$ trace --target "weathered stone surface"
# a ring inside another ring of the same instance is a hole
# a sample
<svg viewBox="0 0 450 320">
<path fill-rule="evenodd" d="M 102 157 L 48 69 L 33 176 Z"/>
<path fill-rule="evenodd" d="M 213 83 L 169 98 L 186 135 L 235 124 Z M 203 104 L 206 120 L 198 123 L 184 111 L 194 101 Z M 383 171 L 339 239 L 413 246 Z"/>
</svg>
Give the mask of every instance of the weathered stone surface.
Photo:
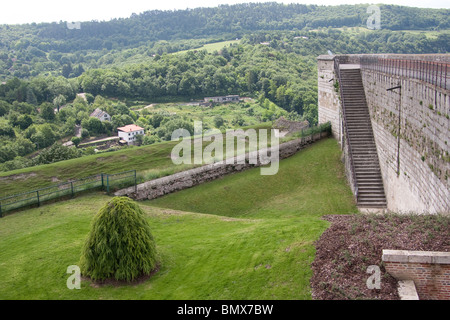
<svg viewBox="0 0 450 320">
<path fill-rule="evenodd" d="M 114 196 L 128 196 L 136 200 L 154 199 L 170 193 L 188 188 L 209 181 L 219 178 L 228 174 L 242 171 L 250 168 L 262 166 L 259 158 L 256 164 L 249 163 L 248 159 L 253 155 L 258 155 L 258 151 L 244 155 L 235 157 L 227 160 L 206 165 L 174 174 L 169 176 L 153 180 L 137 185 L 137 187 L 132 187 L 120 190 L 115 193 Z M 259 152 L 269 154 L 273 151 L 279 151 L 279 158 L 280 160 L 291 156 L 312 143 L 329 135 L 325 132 L 307 137 L 290 141 L 279 145 L 280 146 L 260 150 Z M 234 164 L 226 164 L 231 162 Z"/>
<path fill-rule="evenodd" d="M 389 211 L 403 213 L 450 213 L 450 91 L 428 82 L 410 78 L 362 68 L 361 70 L 366 98 L 371 118 Z M 343 132 L 340 127 L 342 121 L 340 105 L 337 92 L 333 91 L 334 64 L 330 56 L 319 56 L 318 61 L 318 76 L 319 123 L 331 121 L 333 128 L 333 135 L 342 145 L 344 141 Z M 363 56 L 384 58 L 449 62 L 450 54 L 422 55 L 398 55 L 382 54 L 380 55 L 354 55 L 338 56 L 341 62 L 357 64 Z M 347 176 L 351 181 L 351 169 L 348 163 L 348 151 L 345 146 L 343 158 L 346 165 Z M 397 90 L 387 91 L 387 89 L 398 85 L 402 86 L 401 93 Z"/>
</svg>

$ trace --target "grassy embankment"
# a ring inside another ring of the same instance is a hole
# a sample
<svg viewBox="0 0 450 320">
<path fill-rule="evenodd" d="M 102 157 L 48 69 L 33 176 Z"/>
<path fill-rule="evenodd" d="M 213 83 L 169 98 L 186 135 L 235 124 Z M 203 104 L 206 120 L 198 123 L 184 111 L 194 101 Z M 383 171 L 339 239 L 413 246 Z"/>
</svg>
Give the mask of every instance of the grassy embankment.
<svg viewBox="0 0 450 320">
<path fill-rule="evenodd" d="M 156 241 L 161 263 L 160 269 L 152 278 L 139 284 L 116 286 L 97 286 L 84 279 L 80 290 L 69 290 L 66 286 L 68 266 L 78 264 L 82 246 L 89 230 L 92 217 L 110 197 L 98 193 L 81 196 L 68 201 L 51 204 L 6 216 L 0 220 L 0 299 L 310 299 L 311 264 L 315 254 L 314 242 L 330 224 L 320 218 L 324 214 L 343 214 L 357 212 L 352 195 L 345 178 L 338 145 L 334 139 L 326 139 L 281 162 L 278 174 L 274 176 L 261 176 L 259 169 L 255 168 L 151 201 L 141 202 L 141 206 L 147 214 Z"/>
<path fill-rule="evenodd" d="M 131 170 L 137 170 L 138 178 L 138 182 L 141 182 L 172 174 L 178 172 L 194 167 L 196 165 L 177 165 L 172 162 L 171 155 L 172 150 L 179 142 L 166 141 L 147 146 L 129 148 L 117 151 L 98 154 L 59 162 L 0 173 L 0 197 L 34 190 L 74 179 L 78 179 L 101 173 L 106 173 L 111 174 Z M 262 129 L 271 129 L 271 123 L 263 123 L 257 125 L 243 128 L 245 131 L 247 128 Z M 203 146 L 209 145 L 211 141 L 204 141 Z M 227 142 L 223 138 L 224 150 Z M 268 141 L 270 144 L 270 130 L 268 130 L 269 137 Z"/>
</svg>

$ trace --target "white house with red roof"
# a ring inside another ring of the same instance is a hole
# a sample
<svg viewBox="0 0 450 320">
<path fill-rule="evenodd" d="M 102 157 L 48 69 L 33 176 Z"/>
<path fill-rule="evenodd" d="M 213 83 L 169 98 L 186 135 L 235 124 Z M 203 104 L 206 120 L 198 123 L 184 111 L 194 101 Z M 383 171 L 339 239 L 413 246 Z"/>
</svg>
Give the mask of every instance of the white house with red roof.
<svg viewBox="0 0 450 320">
<path fill-rule="evenodd" d="M 145 133 L 143 128 L 133 124 L 122 127 L 118 127 L 118 135 L 121 140 L 123 140 L 128 143 L 134 143 L 136 140 L 136 136 L 139 135 L 144 135 Z"/>
</svg>

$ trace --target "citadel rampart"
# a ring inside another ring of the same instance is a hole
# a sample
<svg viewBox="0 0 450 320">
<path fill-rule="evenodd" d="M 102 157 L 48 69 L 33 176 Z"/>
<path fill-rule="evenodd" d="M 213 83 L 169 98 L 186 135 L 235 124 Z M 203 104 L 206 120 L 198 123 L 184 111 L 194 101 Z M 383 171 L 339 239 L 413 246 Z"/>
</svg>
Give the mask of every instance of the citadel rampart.
<svg viewBox="0 0 450 320">
<path fill-rule="evenodd" d="M 305 137 L 280 144 L 276 148 L 272 147 L 265 149 L 237 156 L 233 158 L 232 164 L 228 164 L 228 160 L 212 163 L 164 177 L 145 182 L 136 186 L 117 191 L 114 196 L 127 196 L 137 200 L 149 200 L 157 198 L 173 192 L 182 190 L 210 181 L 220 178 L 227 175 L 263 165 L 258 154 L 268 154 L 275 150 L 279 152 L 279 161 L 292 156 L 309 145 L 330 135 L 325 131 Z M 248 161 L 252 154 L 258 159 L 257 164 L 252 164 Z"/>
<path fill-rule="evenodd" d="M 450 82 L 450 55 L 396 55 L 366 55 L 320 56 L 318 60 L 318 83 L 319 123 L 331 122 L 333 135 L 342 146 L 349 180 L 351 180 L 351 167 L 348 161 L 348 150 L 343 129 L 345 125 L 342 114 L 337 77 L 335 73 L 335 59 L 341 64 L 358 65 L 361 71 L 365 94 L 376 144 L 387 202 L 387 210 L 397 212 L 436 213 L 450 213 L 450 98 L 449 94 Z"/>
</svg>

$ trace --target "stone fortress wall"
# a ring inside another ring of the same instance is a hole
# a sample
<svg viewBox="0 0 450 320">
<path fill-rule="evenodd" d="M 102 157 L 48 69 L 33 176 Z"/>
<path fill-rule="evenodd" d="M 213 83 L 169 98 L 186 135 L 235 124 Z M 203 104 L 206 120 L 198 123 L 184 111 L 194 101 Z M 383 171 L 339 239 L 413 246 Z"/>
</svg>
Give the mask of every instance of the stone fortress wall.
<svg viewBox="0 0 450 320">
<path fill-rule="evenodd" d="M 319 123 L 331 122 L 333 136 L 343 145 L 344 155 L 347 150 L 344 145 L 342 113 L 334 70 L 334 58 L 338 58 L 340 63 L 357 64 L 361 65 L 361 72 L 378 154 L 389 211 L 404 213 L 412 212 L 419 213 L 450 213 L 450 207 L 450 89 L 450 55 L 366 55 L 322 56 L 318 57 L 318 83 Z M 398 86 L 402 88 L 387 90 Z"/>
</svg>

